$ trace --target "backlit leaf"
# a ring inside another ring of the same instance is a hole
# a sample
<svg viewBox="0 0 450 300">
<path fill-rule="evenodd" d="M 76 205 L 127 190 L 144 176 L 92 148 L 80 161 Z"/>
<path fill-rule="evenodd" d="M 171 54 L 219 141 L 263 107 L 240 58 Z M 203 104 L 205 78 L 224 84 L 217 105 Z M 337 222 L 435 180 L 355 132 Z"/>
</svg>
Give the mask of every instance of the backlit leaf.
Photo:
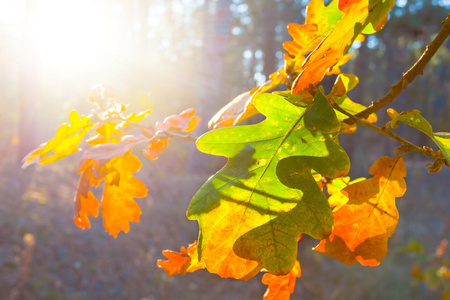
<svg viewBox="0 0 450 300">
<path fill-rule="evenodd" d="M 22 167 L 24 168 L 33 163 L 49 164 L 59 160 L 71 154 L 78 152 L 78 145 L 86 134 L 93 126 L 89 117 L 83 116 L 80 117 L 76 111 L 72 111 L 69 117 L 71 124 L 63 124 L 58 130 L 55 137 L 50 140 L 33 151 L 24 158 Z"/>
<path fill-rule="evenodd" d="M 102 216 L 104 220 L 104 229 L 116 238 L 120 231 L 129 232 L 129 222 L 139 222 L 141 211 L 134 198 L 144 198 L 147 194 L 147 189 L 144 183 L 133 176 L 141 167 L 141 163 L 137 157 L 131 154 L 131 149 L 121 156 L 115 157 L 109 160 L 99 160 L 91 158 L 86 158 L 80 167 L 79 172 L 82 174 L 80 179 L 79 188 L 75 201 L 75 215 L 74 220 L 76 225 L 83 229 L 91 226 L 86 215 L 98 216 L 98 202 L 92 194 L 87 190 L 90 186 L 97 185 L 102 181 L 104 182 L 103 195 L 101 201 Z"/>
<path fill-rule="evenodd" d="M 390 107 L 387 111 L 387 113 L 392 120 L 387 123 L 386 126 L 390 126 L 394 129 L 398 127 L 398 123 L 403 123 L 415 128 L 421 131 L 430 137 L 433 141 L 442 151 L 449 163 L 450 163 L 450 133 L 441 132 L 433 133 L 432 125 L 427 121 L 424 117 L 420 115 L 420 111 L 416 110 L 411 110 L 404 112 L 399 113 Z M 439 171 L 440 167 L 436 170 Z"/>
<path fill-rule="evenodd" d="M 169 116 L 161 123 L 156 123 L 156 130 L 168 131 L 172 131 L 191 132 L 195 129 L 199 122 L 200 118 L 195 116 L 195 109 L 188 109 L 177 115 Z"/>
<path fill-rule="evenodd" d="M 76 225 L 83 229 L 90 228 L 90 222 L 87 216 L 97 217 L 99 213 L 100 202 L 96 198 L 88 188 L 93 185 L 90 179 L 91 175 L 91 169 L 84 169 L 81 173 L 76 194 L 75 196 L 74 205 L 75 213 L 74 217 L 74 221 Z"/>
<path fill-rule="evenodd" d="M 156 160 L 159 156 L 162 153 L 168 148 L 169 144 L 168 140 L 164 139 L 153 139 L 149 144 L 148 149 L 143 152 L 144 155 L 151 160 Z"/>
<path fill-rule="evenodd" d="M 323 132 L 329 133 L 338 132 L 340 129 L 340 121 L 337 119 L 336 114 L 326 98 L 322 87 L 320 87 L 315 96 L 312 104 L 310 109 L 305 113 L 305 125 L 308 129 Z"/>
<path fill-rule="evenodd" d="M 398 122 L 403 123 L 418 129 L 426 134 L 433 139 L 433 131 L 432 127 L 428 121 L 420 115 L 420 111 L 416 110 L 410 110 L 406 112 L 398 113 L 393 109 L 389 107 L 388 111 L 388 115 L 393 119 L 386 125 L 390 125 L 393 129 L 398 128 Z"/>
<path fill-rule="evenodd" d="M 290 295 L 294 292 L 296 280 L 297 278 L 301 277 L 301 270 L 300 265 L 298 261 L 296 261 L 294 267 L 289 274 L 285 275 L 279 275 L 279 276 L 268 273 L 264 274 L 262 278 L 262 283 L 268 286 L 267 290 L 263 298 L 265 300 L 290 300 Z"/>
<path fill-rule="evenodd" d="M 406 168 L 402 157 L 394 158 L 383 156 L 374 163 L 368 172 L 374 176 L 368 179 L 354 183 L 340 190 L 348 199 L 347 203 L 333 212 L 334 226 L 332 234 L 327 238 L 321 241 L 314 250 L 323 253 L 348 265 L 352 265 L 358 261 L 363 265 L 372 266 L 378 265 L 386 255 L 388 238 L 394 233 L 399 218 L 395 203 L 395 198 L 403 196 L 406 190 L 406 184 L 404 180 Z"/>
<path fill-rule="evenodd" d="M 370 23 L 374 23 L 378 29 L 382 28 L 380 19 L 386 16 L 393 4 L 393 0 L 373 0 L 369 2 L 365 0 L 356 0 L 354 1 L 339 1 L 339 9 L 345 14 L 338 22 L 329 34 L 322 40 L 320 44 L 307 58 L 303 64 L 301 73 L 296 79 L 292 91 L 293 94 L 297 94 L 302 90 L 309 87 L 310 84 L 315 85 L 319 83 L 327 72 L 341 60 L 348 50 L 353 42 L 359 37 L 365 27 Z"/>
<path fill-rule="evenodd" d="M 238 123 L 259 113 L 255 107 L 253 101 L 255 97 L 261 94 L 272 90 L 285 81 L 285 73 L 281 70 L 274 73 L 269 76 L 269 80 L 260 86 L 256 87 L 250 91 L 242 94 L 238 96 L 216 113 L 212 119 L 208 123 L 209 128 L 215 128 L 213 129 L 236 125 Z"/>
<path fill-rule="evenodd" d="M 172 250 L 166 250 L 162 252 L 164 256 L 168 259 L 167 261 L 159 260 L 157 262 L 157 266 L 161 268 L 170 276 L 179 275 L 183 275 L 187 272 L 193 272 L 197 270 L 205 268 L 204 263 L 198 261 L 197 245 L 197 241 L 196 241 L 188 246 L 187 250 L 184 246 L 180 248 L 180 252 L 170 251 Z"/>
<path fill-rule="evenodd" d="M 117 123 L 113 122 L 109 122 L 105 124 L 104 124 L 95 130 L 97 131 L 98 135 L 88 140 L 87 143 L 91 145 L 96 145 L 108 143 L 116 143 L 120 141 L 121 136 L 121 132 L 119 128 L 117 128 Z"/>
<path fill-rule="evenodd" d="M 142 135 L 137 136 L 125 136 L 119 141 L 121 142 L 113 143 L 100 144 L 86 151 L 83 155 L 83 159 L 108 160 L 109 160 L 115 157 L 121 156 L 128 152 L 132 148 L 138 145 L 151 141 L 152 138 L 149 138 Z"/>
<path fill-rule="evenodd" d="M 134 198 L 142 198 L 146 196 L 148 191 L 143 182 L 135 178 L 133 174 L 141 168 L 141 163 L 137 157 L 131 154 L 131 150 L 124 155 L 113 159 L 106 164 L 100 169 L 100 173 L 104 170 L 113 169 L 118 175 L 119 179 L 117 183 L 116 175 L 110 172 L 104 178 L 104 189 L 101 206 L 105 230 L 115 237 L 120 231 L 129 232 L 129 222 L 139 222 L 141 211 Z"/>
<path fill-rule="evenodd" d="M 449 163 L 450 163 L 450 133 L 444 132 L 436 132 L 438 133 L 434 133 L 434 140 L 436 144 L 437 144 L 442 151 L 446 157 Z"/>
<path fill-rule="evenodd" d="M 147 110 L 147 111 L 136 114 L 137 113 L 132 113 L 130 116 L 126 117 L 127 120 L 134 123 L 138 122 L 145 118 L 147 115 L 151 113 L 151 110 Z"/>
<path fill-rule="evenodd" d="M 338 76 L 330 93 L 329 96 L 333 97 L 334 101 L 343 109 L 349 113 L 354 115 L 366 109 L 367 107 L 361 104 L 354 102 L 348 98 L 347 93 L 355 87 L 359 83 L 359 79 L 355 75 L 347 74 L 342 74 Z M 371 113 L 365 120 L 371 123 L 377 122 L 377 117 L 375 113 Z M 335 111 L 337 116 L 341 122 L 349 117 L 339 111 Z"/>
<path fill-rule="evenodd" d="M 268 118 L 257 125 L 242 126 L 215 130 L 201 137 L 197 142 L 198 149 L 209 154 L 227 156 L 229 160 L 226 166 L 207 181 L 196 194 L 192 200 L 187 213 L 189 219 L 197 219 L 200 227 L 199 248 L 200 259 L 205 262 L 208 271 L 218 274 L 223 277 L 246 278 L 263 268 L 276 275 L 289 273 L 296 261 L 297 238 L 302 232 L 321 240 L 330 233 L 332 224 L 331 211 L 326 199 L 311 174 L 311 168 L 328 177 L 337 177 L 345 174 L 349 168 L 349 161 L 345 151 L 334 142 L 330 134 L 309 130 L 305 127 L 303 119 L 307 109 L 295 106 L 279 96 L 264 94 L 257 97 L 255 101 L 256 108 Z M 284 158 L 287 163 L 279 164 Z"/>
</svg>

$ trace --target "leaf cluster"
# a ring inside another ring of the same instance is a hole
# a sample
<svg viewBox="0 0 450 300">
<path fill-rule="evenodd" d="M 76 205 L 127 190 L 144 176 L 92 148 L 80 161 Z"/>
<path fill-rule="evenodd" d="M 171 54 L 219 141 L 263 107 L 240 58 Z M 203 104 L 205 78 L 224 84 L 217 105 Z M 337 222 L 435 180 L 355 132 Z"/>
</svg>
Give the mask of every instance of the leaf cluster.
<svg viewBox="0 0 450 300">
<path fill-rule="evenodd" d="M 218 276 L 245 280 L 265 271 L 262 281 L 269 287 L 263 299 L 289 299 L 301 271 L 297 251 L 304 233 L 319 241 L 314 250 L 349 265 L 358 262 L 363 265 L 374 266 L 379 265 L 387 253 L 387 241 L 395 231 L 399 217 L 394 201 L 406 192 L 406 167 L 403 157 L 406 152 L 415 151 L 433 158 L 429 171 L 437 172 L 445 165 L 450 167 L 450 133 L 435 133 L 427 120 L 416 109 L 399 113 L 390 108 L 386 111 L 392 120 L 378 127 L 375 113 L 392 101 L 414 78 L 449 34 L 450 20 L 445 20 L 443 29 L 418 62 L 418 67 L 414 66 L 385 97 L 367 107 L 346 96 L 360 81 L 355 75 L 341 73 L 340 67 L 350 60 L 349 50 L 355 41 L 364 42 L 365 36 L 382 29 L 394 4 L 394 0 L 346 1 L 333 0 L 327 7 L 322 0 L 311 0 L 307 7 L 305 24 L 289 24 L 288 30 L 293 40 L 284 42 L 284 66 L 269 76 L 267 82 L 237 97 L 219 111 L 209 122 L 211 130 L 196 140 L 198 150 L 208 154 L 227 157 L 227 164 L 208 179 L 193 197 L 186 216 L 199 224 L 199 240 L 177 252 L 167 250 L 162 253 L 168 260 L 156 263 L 171 276 L 205 268 Z M 139 222 L 141 211 L 134 199 L 147 196 L 147 187 L 133 175 L 142 167 L 138 157 L 132 154 L 132 148 L 145 145 L 143 153 L 149 159 L 156 159 L 168 146 L 171 138 L 193 139 L 190 135 L 200 120 L 192 109 L 153 125 L 143 125 L 142 121 L 150 112 L 127 114 L 125 106 L 119 103 L 108 89 L 98 86 L 90 96 L 100 111 L 90 116 L 80 116 L 75 110 L 70 116 L 70 124 L 62 125 L 54 138 L 29 154 L 24 160 L 24 167 L 37 163 L 48 164 L 80 151 L 79 144 L 85 142 L 79 170 L 80 179 L 75 199 L 75 224 L 82 228 L 90 227 L 88 216 L 97 217 L 101 206 L 105 229 L 116 238 L 120 231 L 129 232 L 129 222 Z M 351 166 L 349 157 L 339 142 L 339 134 L 353 134 L 359 125 L 377 131 L 401 143 L 393 157 L 382 155 L 368 170 L 372 177 L 351 180 L 347 175 Z M 426 134 L 436 145 L 439 150 L 414 145 L 393 132 L 401 122 Z M 320 84 L 324 78 L 333 74 L 339 75 L 328 95 Z M 257 114 L 265 115 L 265 120 L 257 124 L 236 126 L 242 121 Z M 103 181 L 103 195 L 100 202 L 90 190 L 99 186 Z M 284 91 L 270 92 L 284 86 Z"/>
</svg>

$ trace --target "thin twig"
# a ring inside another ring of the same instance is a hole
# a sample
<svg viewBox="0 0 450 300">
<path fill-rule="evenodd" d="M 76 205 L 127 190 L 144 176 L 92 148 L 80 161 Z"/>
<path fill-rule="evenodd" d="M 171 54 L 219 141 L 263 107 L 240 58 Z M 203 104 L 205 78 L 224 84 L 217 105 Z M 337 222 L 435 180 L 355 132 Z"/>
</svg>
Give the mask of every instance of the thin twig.
<svg viewBox="0 0 450 300">
<path fill-rule="evenodd" d="M 415 145 L 394 133 L 385 127 L 379 127 L 368 122 L 357 118 L 356 116 L 352 115 L 348 112 L 339 106 L 335 101 L 330 101 L 333 108 L 349 117 L 349 119 L 353 120 L 352 124 L 353 123 L 366 127 L 390 137 L 404 145 L 408 147 L 408 150 L 414 151 L 431 157 L 435 159 L 446 159 L 441 150 L 435 152 L 431 150 L 426 150 Z"/>
<path fill-rule="evenodd" d="M 433 158 L 437 160 L 444 160 L 446 159 L 444 155 L 441 150 L 433 152 L 431 148 L 424 149 L 417 146 L 397 135 L 385 127 L 379 127 L 368 122 L 356 118 L 352 118 L 357 124 L 366 127 L 390 137 L 395 140 L 408 147 L 409 150 L 414 151 Z"/>
<path fill-rule="evenodd" d="M 376 112 L 386 105 L 394 101 L 394 100 L 418 75 L 422 75 L 425 67 L 430 60 L 445 41 L 450 34 L 450 13 L 443 23 L 443 25 L 440 31 L 433 41 L 427 46 L 423 54 L 414 65 L 414 66 L 409 69 L 395 85 L 393 85 L 387 94 L 378 100 L 372 102 L 372 104 L 366 109 L 354 115 L 359 119 L 363 119 L 368 117 L 372 113 Z M 355 123 L 355 119 L 349 118 L 344 120 L 345 123 L 350 124 Z"/>
</svg>

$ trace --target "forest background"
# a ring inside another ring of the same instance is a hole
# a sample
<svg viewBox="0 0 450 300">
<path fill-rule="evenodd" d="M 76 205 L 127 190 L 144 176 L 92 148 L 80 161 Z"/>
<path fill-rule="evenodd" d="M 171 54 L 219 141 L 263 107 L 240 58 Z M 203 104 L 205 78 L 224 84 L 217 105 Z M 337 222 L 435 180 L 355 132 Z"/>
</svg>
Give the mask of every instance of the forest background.
<svg viewBox="0 0 450 300">
<path fill-rule="evenodd" d="M 155 265 L 163 249 L 176 249 L 195 240 L 198 232 L 197 223 L 186 220 L 185 213 L 191 198 L 204 181 L 224 164 L 224 158 L 202 155 L 191 142 L 177 141 L 155 162 L 143 160 L 144 166 L 138 176 L 150 188 L 149 197 L 137 201 L 143 212 L 140 223 L 133 224 L 130 232 L 115 239 L 103 231 L 101 218 L 92 219 L 92 229 L 83 231 L 73 224 L 73 198 L 77 183 L 77 157 L 44 167 L 19 168 L 21 159 L 39 144 L 51 138 L 73 108 L 86 116 L 93 108 L 87 100 L 92 87 L 100 83 L 111 87 L 120 101 L 129 104 L 129 111 L 153 110 L 148 121 L 161 121 L 167 116 L 193 106 L 203 120 L 194 134 L 199 135 L 207 130 L 207 122 L 215 112 L 237 95 L 263 83 L 283 62 L 283 42 L 291 39 L 286 29 L 287 23 L 303 23 L 307 1 L 271 0 L 117 0 L 109 1 L 1 0 L 0 6 L 0 103 L 2 107 L 0 137 L 0 299 L 9 299 L 259 299 L 265 290 L 258 276 L 247 282 L 224 280 L 203 270 L 195 274 L 171 278 Z M 395 235 L 389 241 L 389 252 L 381 266 L 374 268 L 355 266 L 351 268 L 308 250 L 301 250 L 299 254 L 304 272 L 291 299 L 421 299 L 440 296 L 444 285 L 438 275 L 442 259 L 450 257 L 448 249 L 437 258 L 436 249 L 442 249 L 450 234 L 449 170 L 445 167 L 439 174 L 427 174 L 425 157 L 412 154 L 408 156 L 407 193 L 397 202 L 401 217 Z M 418 58 L 437 32 L 450 9 L 449 0 L 400 0 L 392 10 L 385 28 L 351 48 L 352 58 L 342 69 L 359 77 L 362 82 L 350 93 L 350 97 L 366 105 L 382 96 Z M 418 109 L 437 131 L 450 131 L 450 44 L 447 40 L 428 65 L 424 73 L 397 98 L 392 107 L 397 110 Z M 366 171 L 378 156 L 391 154 L 396 142 L 363 128 L 349 139 L 342 137 L 342 144 L 352 160 L 351 177 L 369 176 Z M 405 126 L 399 128 L 400 134 L 416 144 L 429 145 L 426 135 L 419 135 Z M 328 92 L 335 78 L 330 78 L 325 88 Z M 386 116 L 380 112 L 381 123 L 386 122 Z"/>
</svg>

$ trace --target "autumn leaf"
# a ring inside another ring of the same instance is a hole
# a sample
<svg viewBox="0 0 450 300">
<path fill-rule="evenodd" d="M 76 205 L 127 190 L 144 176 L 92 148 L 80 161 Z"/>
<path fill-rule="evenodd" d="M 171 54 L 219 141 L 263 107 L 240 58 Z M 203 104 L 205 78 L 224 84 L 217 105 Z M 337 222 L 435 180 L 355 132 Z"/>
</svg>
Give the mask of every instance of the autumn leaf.
<svg viewBox="0 0 450 300">
<path fill-rule="evenodd" d="M 340 60 L 347 52 L 354 40 L 356 40 L 368 24 L 376 24 L 376 28 L 381 29 L 382 18 L 386 17 L 391 7 L 394 5 L 395 1 L 391 0 L 384 1 L 380 0 L 367 1 L 365 0 L 357 1 L 339 1 L 339 9 L 346 14 L 337 23 L 330 33 L 322 40 L 320 44 L 306 59 L 302 66 L 302 71 L 293 84 L 292 93 L 297 94 L 302 90 L 309 87 L 310 84 L 315 85 L 319 83 L 327 72 L 340 61 Z"/>
<path fill-rule="evenodd" d="M 146 117 L 147 115 L 151 113 L 151 110 L 147 110 L 147 111 L 139 113 L 133 113 L 125 118 L 130 122 L 136 123 L 140 121 Z"/>
<path fill-rule="evenodd" d="M 178 115 L 169 116 L 161 123 L 156 123 L 156 130 L 163 131 L 174 131 L 187 132 L 191 133 L 195 129 L 199 122 L 200 118 L 195 116 L 195 110 L 191 108 L 184 111 Z"/>
<path fill-rule="evenodd" d="M 294 292 L 296 280 L 297 278 L 301 277 L 301 270 L 300 265 L 298 261 L 296 261 L 294 267 L 289 274 L 277 276 L 270 273 L 264 274 L 262 278 L 262 283 L 268 286 L 267 290 L 263 298 L 265 300 L 290 300 L 290 295 Z"/>
<path fill-rule="evenodd" d="M 150 138 L 143 135 L 131 136 L 123 136 L 120 141 L 116 143 L 110 143 L 100 144 L 85 151 L 81 159 L 94 159 L 100 161 L 107 161 L 115 157 L 123 156 L 127 152 L 134 147 L 141 144 L 146 143 L 152 140 L 152 137 Z"/>
<path fill-rule="evenodd" d="M 363 105 L 353 101 L 346 94 L 355 87 L 359 83 L 359 79 L 354 75 L 341 73 L 337 78 L 330 93 L 327 97 L 332 98 L 338 106 L 353 115 L 354 115 L 368 108 Z M 335 110 L 336 116 L 341 122 L 341 132 L 347 134 L 353 134 L 356 130 L 356 124 L 348 125 L 343 121 L 349 117 L 339 111 Z M 371 123 L 377 122 L 377 117 L 375 113 L 372 113 L 364 120 Z"/>
<path fill-rule="evenodd" d="M 348 186 L 348 185 L 367 179 L 365 178 L 358 178 L 354 180 L 350 181 L 350 177 L 346 176 L 347 177 L 341 177 L 337 178 L 326 184 L 327 189 L 327 193 L 330 195 L 328 199 L 328 201 L 330 205 L 335 211 L 347 203 L 348 199 L 346 195 L 342 194 L 341 190 Z"/>
<path fill-rule="evenodd" d="M 263 268 L 276 275 L 287 274 L 294 266 L 297 250 L 297 237 L 302 233 L 318 238 L 327 236 L 331 231 L 332 221 L 330 208 L 323 194 L 311 174 L 311 168 L 328 177 L 337 177 L 347 173 L 349 166 L 348 158 L 343 149 L 334 142 L 330 134 L 307 129 L 304 123 L 304 118 L 309 108 L 298 107 L 288 102 L 282 97 L 269 94 L 262 94 L 255 99 L 256 108 L 266 115 L 267 119 L 256 125 L 223 128 L 209 132 L 197 141 L 197 146 L 200 151 L 216 155 L 228 156 L 229 160 L 226 166 L 207 181 L 196 194 L 192 200 L 187 213 L 189 219 L 197 219 L 200 227 L 199 246 L 199 258 L 204 261 L 209 272 L 216 273 L 223 277 L 243 278 L 247 279 Z M 316 118 L 317 112 L 313 112 L 310 126 L 322 129 L 320 118 Z M 327 101 L 323 102 L 317 101 L 318 105 L 330 105 Z M 280 165 L 282 159 L 287 162 Z"/>
<path fill-rule="evenodd" d="M 22 167 L 25 168 L 33 163 L 49 164 L 59 160 L 71 154 L 78 152 L 78 145 L 86 134 L 93 126 L 89 117 L 83 116 L 80 117 L 76 111 L 72 111 L 69 118 L 71 124 L 64 124 L 56 131 L 56 136 L 30 153 L 24 158 Z"/>
<path fill-rule="evenodd" d="M 395 198 L 403 196 L 406 190 L 406 184 L 404 180 L 406 168 L 402 157 L 395 158 L 383 156 L 372 165 L 368 173 L 375 175 L 368 179 L 354 183 L 340 190 L 348 199 L 347 203 L 333 212 L 334 226 L 332 234 L 327 238 L 322 240 L 314 250 L 323 253 L 348 265 L 352 265 L 358 261 L 363 265 L 378 266 L 387 253 L 387 240 L 395 231 L 399 218 L 395 203 Z"/>
<path fill-rule="evenodd" d="M 387 111 L 387 113 L 392 120 L 386 123 L 386 126 L 390 126 L 394 129 L 398 128 L 398 123 L 403 123 L 410 126 L 415 128 L 421 131 L 430 137 L 433 141 L 440 149 L 443 153 L 449 165 L 450 163 L 450 133 L 442 132 L 433 133 L 432 127 L 428 121 L 422 116 L 418 110 L 411 110 L 404 112 L 399 113 L 390 107 Z M 439 171 L 440 167 L 436 170 Z"/>
<path fill-rule="evenodd" d="M 285 56 L 286 66 L 286 72 L 287 72 L 296 77 L 301 71 L 301 64 L 303 64 L 305 60 L 304 56 L 315 49 L 330 32 L 333 28 L 343 16 L 343 14 L 338 8 L 337 1 L 332 1 L 327 7 L 322 0 L 311 0 L 306 9 L 306 16 L 304 25 L 292 23 L 288 25 L 288 30 L 294 41 L 287 41 L 282 45 L 289 54 L 290 55 Z"/>
<path fill-rule="evenodd" d="M 169 144 L 168 140 L 166 139 L 158 139 L 156 138 L 149 142 L 148 149 L 143 152 L 144 155 L 151 160 L 156 160 L 159 156 L 162 153 L 168 148 Z"/>
<path fill-rule="evenodd" d="M 270 75 L 268 81 L 261 85 L 256 87 L 250 91 L 241 94 L 235 98 L 215 114 L 208 124 L 209 128 L 215 129 L 225 127 L 232 126 L 259 113 L 254 104 L 255 97 L 263 93 L 273 90 L 280 84 L 285 82 L 285 76 L 286 78 L 285 71 L 281 70 Z"/>
<path fill-rule="evenodd" d="M 197 270 L 205 268 L 204 264 L 203 262 L 199 262 L 198 258 L 197 247 L 198 244 L 196 240 L 194 243 L 189 245 L 187 249 L 183 246 L 180 250 L 180 252 L 170 251 L 172 250 L 166 250 L 162 252 L 164 256 L 168 259 L 167 261 L 161 260 L 157 260 L 157 266 L 161 268 L 170 276 L 179 275 L 183 275 L 187 272 L 193 272 Z"/>
<path fill-rule="evenodd" d="M 83 229 L 91 226 L 86 215 L 98 216 L 98 202 L 92 194 L 87 190 L 90 186 L 97 185 L 102 181 L 104 182 L 103 195 L 101 201 L 102 216 L 104 220 L 104 229 L 116 238 L 120 231 L 128 232 L 130 227 L 128 222 L 139 222 L 141 211 L 134 198 L 144 198 L 147 194 L 147 189 L 144 183 L 133 176 L 141 167 L 141 163 L 137 157 L 131 154 L 131 149 L 121 156 L 106 160 L 101 161 L 91 158 L 86 158 L 79 169 L 81 175 L 78 192 L 75 201 L 75 214 L 74 221 L 76 225 Z"/>
<path fill-rule="evenodd" d="M 121 132 L 119 128 L 117 127 L 117 123 L 113 122 L 107 122 L 95 130 L 98 134 L 98 135 L 88 140 L 87 143 L 91 145 L 96 145 L 108 143 L 116 143 L 120 141 L 121 136 Z"/>
<path fill-rule="evenodd" d="M 74 201 L 74 210 L 75 208 L 74 222 L 77 226 L 83 229 L 91 227 L 90 222 L 87 216 L 97 217 L 99 213 L 100 202 L 96 198 L 88 188 L 93 185 L 91 179 L 91 169 L 84 169 L 81 173 Z"/>
<path fill-rule="evenodd" d="M 139 170 L 142 165 L 138 158 L 132 154 L 130 149 L 126 154 L 121 157 L 114 158 L 100 168 L 99 173 L 106 173 L 104 177 L 104 189 L 101 206 L 105 230 L 115 237 L 120 231 L 129 232 L 129 222 L 139 222 L 141 211 L 134 198 L 142 198 L 146 196 L 148 191 L 143 182 L 135 178 L 132 174 Z M 108 171 L 113 169 L 114 172 Z"/>
</svg>

